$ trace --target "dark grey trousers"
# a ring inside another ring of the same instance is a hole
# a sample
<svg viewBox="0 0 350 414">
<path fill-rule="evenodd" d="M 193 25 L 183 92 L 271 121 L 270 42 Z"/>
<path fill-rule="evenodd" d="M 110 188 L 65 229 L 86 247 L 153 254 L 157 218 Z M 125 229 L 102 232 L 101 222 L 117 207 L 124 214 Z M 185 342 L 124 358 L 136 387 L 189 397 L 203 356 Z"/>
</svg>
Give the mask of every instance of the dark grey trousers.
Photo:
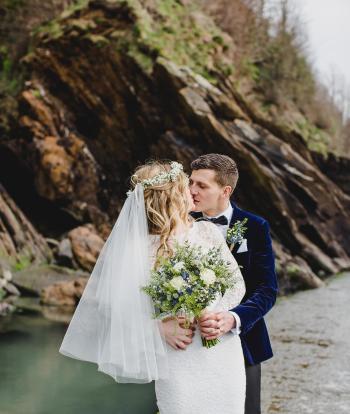
<svg viewBox="0 0 350 414">
<path fill-rule="evenodd" d="M 245 410 L 245 414 L 261 414 L 261 402 L 260 398 L 261 388 L 261 364 L 254 365 L 246 365 L 246 393 Z"/>
</svg>

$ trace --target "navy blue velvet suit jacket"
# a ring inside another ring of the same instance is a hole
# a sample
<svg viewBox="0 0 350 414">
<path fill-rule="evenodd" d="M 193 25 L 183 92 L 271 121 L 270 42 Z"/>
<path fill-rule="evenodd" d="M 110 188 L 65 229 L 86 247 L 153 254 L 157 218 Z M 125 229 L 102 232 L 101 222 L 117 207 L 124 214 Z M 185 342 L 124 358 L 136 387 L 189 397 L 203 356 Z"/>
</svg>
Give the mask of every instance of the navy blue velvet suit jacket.
<svg viewBox="0 0 350 414">
<path fill-rule="evenodd" d="M 233 215 L 230 224 L 230 228 L 238 220 L 248 219 L 246 225 L 247 229 L 243 237 L 247 239 L 247 244 L 248 250 L 245 252 L 237 253 L 240 244 L 234 245 L 233 254 L 236 260 L 241 267 L 241 271 L 246 285 L 246 293 L 240 304 L 231 310 L 237 313 L 241 320 L 241 339 L 246 365 L 252 365 L 257 364 L 272 357 L 273 354 L 267 329 L 264 319 L 264 315 L 270 310 L 275 303 L 278 289 L 271 239 L 268 222 L 264 219 L 258 216 L 240 209 L 233 202 Z M 195 218 L 201 217 L 201 213 L 192 213 Z"/>
</svg>

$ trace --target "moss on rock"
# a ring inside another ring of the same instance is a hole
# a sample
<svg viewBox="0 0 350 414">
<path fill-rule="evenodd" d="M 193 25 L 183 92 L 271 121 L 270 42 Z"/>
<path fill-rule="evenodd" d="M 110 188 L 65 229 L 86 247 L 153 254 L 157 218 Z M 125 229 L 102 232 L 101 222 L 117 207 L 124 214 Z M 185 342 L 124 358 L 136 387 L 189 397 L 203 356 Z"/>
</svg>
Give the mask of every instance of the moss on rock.
<svg viewBox="0 0 350 414">
<path fill-rule="evenodd" d="M 175 0 L 155 0 L 142 3 L 138 0 L 112 0 L 101 2 L 83 0 L 76 3 L 66 10 L 56 19 L 36 29 L 34 34 L 38 36 L 45 42 L 56 40 L 66 33 L 75 29 L 84 33 L 86 37 L 99 45 L 106 44 L 110 41 L 116 47 L 131 56 L 146 72 L 150 72 L 156 59 L 161 56 L 181 66 L 187 66 L 213 83 L 217 81 L 216 76 L 219 72 L 225 75 L 233 73 L 233 66 L 230 60 L 225 58 L 225 52 L 231 47 L 226 35 L 216 26 L 212 20 L 201 12 L 196 2 L 186 6 Z M 107 26 L 105 17 L 101 12 L 101 5 L 106 8 L 109 19 Z M 110 29 L 114 24 L 115 30 Z"/>
</svg>

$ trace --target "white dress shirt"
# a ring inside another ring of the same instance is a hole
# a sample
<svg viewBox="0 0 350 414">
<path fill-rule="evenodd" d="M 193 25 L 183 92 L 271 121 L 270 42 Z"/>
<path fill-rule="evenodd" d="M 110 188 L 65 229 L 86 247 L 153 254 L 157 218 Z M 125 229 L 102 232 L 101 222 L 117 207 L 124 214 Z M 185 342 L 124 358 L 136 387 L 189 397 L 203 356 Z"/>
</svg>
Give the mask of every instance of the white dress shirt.
<svg viewBox="0 0 350 414">
<path fill-rule="evenodd" d="M 227 231 L 229 228 L 229 224 L 231 221 L 233 214 L 233 208 L 230 202 L 229 201 L 228 207 L 224 211 L 219 214 L 215 216 L 209 216 L 203 213 L 203 217 L 209 219 L 216 218 L 221 216 L 225 216 L 228 220 L 228 224 L 226 225 L 216 224 L 218 228 L 219 228 L 223 235 L 225 240 L 226 240 L 226 235 Z M 234 316 L 236 322 L 236 326 L 231 331 L 235 334 L 239 335 L 241 331 L 241 321 L 239 315 L 232 311 L 228 311 Z"/>
</svg>

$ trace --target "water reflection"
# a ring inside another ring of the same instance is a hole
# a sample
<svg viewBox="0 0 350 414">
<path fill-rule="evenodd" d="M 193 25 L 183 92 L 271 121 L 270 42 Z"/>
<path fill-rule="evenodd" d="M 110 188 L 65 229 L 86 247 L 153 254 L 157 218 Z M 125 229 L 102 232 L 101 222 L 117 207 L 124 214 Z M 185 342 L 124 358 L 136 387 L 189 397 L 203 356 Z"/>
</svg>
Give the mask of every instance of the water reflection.
<svg viewBox="0 0 350 414">
<path fill-rule="evenodd" d="M 79 413 L 90 414 L 155 414 L 156 408 L 153 384 L 140 385 L 136 384 L 118 384 L 110 377 L 97 371 L 97 365 L 68 358 L 57 352 L 62 341 L 67 325 L 63 323 L 51 322 L 36 314 L 12 314 L 0 320 L 0 414 L 75 414 Z"/>
</svg>

